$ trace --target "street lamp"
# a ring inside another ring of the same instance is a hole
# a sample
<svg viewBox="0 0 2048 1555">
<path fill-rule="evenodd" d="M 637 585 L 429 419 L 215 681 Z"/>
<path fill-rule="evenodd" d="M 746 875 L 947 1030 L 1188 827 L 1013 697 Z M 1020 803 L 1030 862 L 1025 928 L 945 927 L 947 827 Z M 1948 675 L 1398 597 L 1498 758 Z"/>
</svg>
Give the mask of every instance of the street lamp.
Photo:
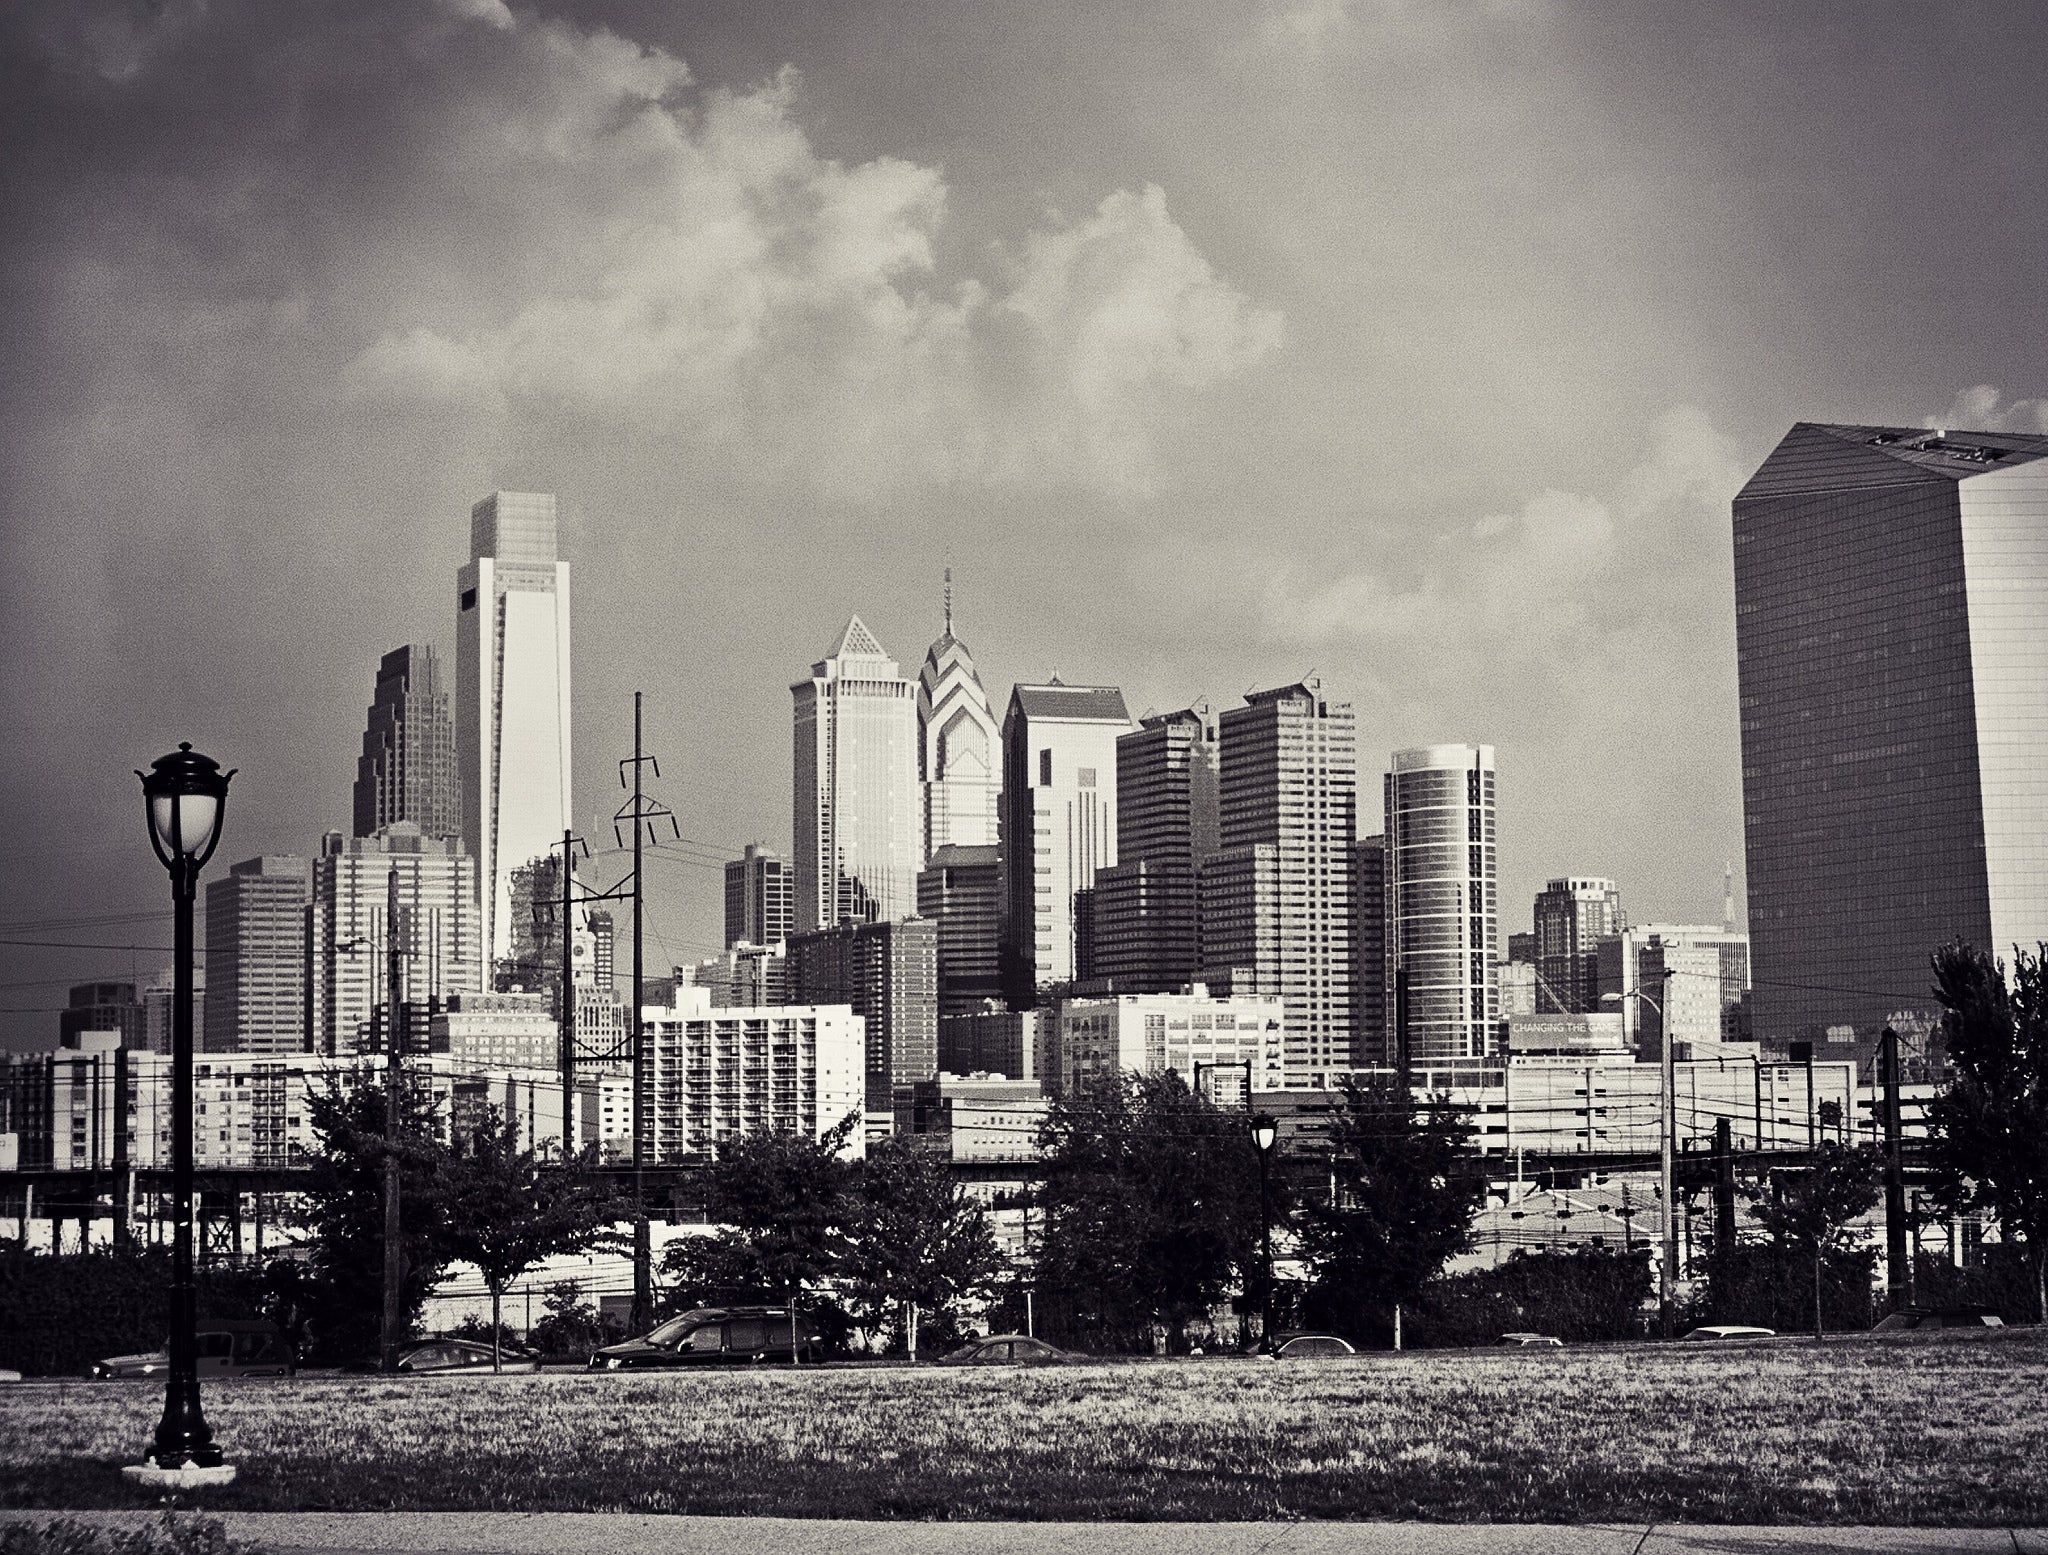
<svg viewBox="0 0 2048 1555">
<path fill-rule="evenodd" d="M 1261 1344 L 1270 1344 L 1272 1329 L 1271 1323 L 1272 1265 L 1270 1230 L 1270 1207 L 1268 1187 L 1270 1156 L 1277 1139 L 1277 1122 L 1271 1115 L 1259 1113 L 1250 1118 L 1251 1137 L 1258 1155 L 1260 1174 L 1261 1244 Z"/>
<path fill-rule="evenodd" d="M 153 848 L 171 877 L 174 906 L 174 981 L 172 1007 L 172 1136 L 174 1207 L 173 1274 L 165 1408 L 144 1464 L 125 1468 L 124 1473 L 145 1483 L 180 1488 L 230 1483 L 235 1467 L 225 1464 L 201 1410 L 196 1364 L 196 1299 L 193 1239 L 193 916 L 198 874 L 218 845 L 228 784 L 234 774 L 182 743 L 177 751 L 157 759 L 141 778 Z"/>
<path fill-rule="evenodd" d="M 1661 1072 L 1661 1107 L 1660 1148 L 1663 1205 L 1659 1287 L 1660 1333 L 1664 1340 L 1673 1338 L 1673 1286 L 1677 1273 L 1675 1222 L 1675 1077 L 1674 1048 L 1669 1020 L 1665 1018 L 1664 1004 L 1640 987 L 1619 993 L 1602 994 L 1602 1002 L 1618 1004 L 1631 997 L 1647 1003 L 1658 1012 L 1660 1024 Z M 1667 993 L 1672 970 L 1666 969 L 1663 974 Z"/>
</svg>

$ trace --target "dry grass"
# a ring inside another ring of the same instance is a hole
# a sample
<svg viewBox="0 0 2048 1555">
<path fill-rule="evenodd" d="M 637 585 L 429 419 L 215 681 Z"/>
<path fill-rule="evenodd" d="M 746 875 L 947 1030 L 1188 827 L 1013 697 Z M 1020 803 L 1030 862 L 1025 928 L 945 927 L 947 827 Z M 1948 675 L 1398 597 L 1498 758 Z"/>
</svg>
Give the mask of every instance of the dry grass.
<svg viewBox="0 0 2048 1555">
<path fill-rule="evenodd" d="M 2048 1522 L 2048 1332 L 2023 1330 L 1720 1349 L 1624 1347 L 1555 1352 L 1438 1353 L 1287 1365 L 1243 1360 L 1087 1365 L 1049 1371 L 842 1369 L 247 1383 L 209 1388 L 207 1413 L 242 1478 L 204 1504 L 249 1509 L 576 1509 L 888 1518 L 1059 1519 L 1388 1518 L 2000 1525 Z M 114 1467 L 139 1456 L 161 1403 L 153 1387 L 76 1383 L 0 1393 L 0 1503 L 107 1507 L 139 1503 Z"/>
</svg>

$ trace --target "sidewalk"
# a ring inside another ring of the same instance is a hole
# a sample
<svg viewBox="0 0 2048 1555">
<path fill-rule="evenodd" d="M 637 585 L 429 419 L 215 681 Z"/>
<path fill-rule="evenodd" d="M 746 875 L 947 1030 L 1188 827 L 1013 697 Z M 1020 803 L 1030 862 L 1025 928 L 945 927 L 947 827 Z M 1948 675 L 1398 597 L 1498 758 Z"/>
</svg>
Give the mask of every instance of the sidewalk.
<svg viewBox="0 0 2048 1555">
<path fill-rule="evenodd" d="M 1777 1551 L 1789 1555 L 1947 1555 L 1951 1552 L 2048 1555 L 2048 1529 L 1968 1529 L 1401 1523 L 922 1523 L 578 1513 L 268 1513 L 218 1512 L 231 1537 L 260 1544 L 280 1555 L 729 1555 L 1757 1555 Z M 158 1515 L 141 1512 L 0 1511 L 0 1523 L 64 1517 L 127 1525 Z"/>
</svg>

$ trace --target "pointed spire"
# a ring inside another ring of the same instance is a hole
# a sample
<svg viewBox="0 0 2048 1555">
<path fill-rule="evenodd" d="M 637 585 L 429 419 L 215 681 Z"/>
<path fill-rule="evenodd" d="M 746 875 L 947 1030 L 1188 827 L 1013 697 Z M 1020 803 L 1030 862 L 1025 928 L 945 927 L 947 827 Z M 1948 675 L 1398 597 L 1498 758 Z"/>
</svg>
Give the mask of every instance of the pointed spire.
<svg viewBox="0 0 2048 1555">
<path fill-rule="evenodd" d="M 944 614 L 945 638 L 951 639 L 953 634 L 952 569 L 949 563 L 944 570 Z"/>
</svg>

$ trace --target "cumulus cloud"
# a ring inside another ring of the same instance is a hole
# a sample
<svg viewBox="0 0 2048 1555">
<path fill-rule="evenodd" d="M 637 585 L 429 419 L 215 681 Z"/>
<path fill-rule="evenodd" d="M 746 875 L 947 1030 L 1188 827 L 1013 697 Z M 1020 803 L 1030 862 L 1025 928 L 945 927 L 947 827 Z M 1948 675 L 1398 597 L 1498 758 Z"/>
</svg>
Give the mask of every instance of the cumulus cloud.
<svg viewBox="0 0 2048 1555">
<path fill-rule="evenodd" d="M 1923 418 L 1924 426 L 1984 431 L 2048 435 L 2048 399 L 2020 399 L 2004 403 L 2000 390 L 1993 386 L 1980 384 L 1958 392 L 1944 416 Z"/>
</svg>

